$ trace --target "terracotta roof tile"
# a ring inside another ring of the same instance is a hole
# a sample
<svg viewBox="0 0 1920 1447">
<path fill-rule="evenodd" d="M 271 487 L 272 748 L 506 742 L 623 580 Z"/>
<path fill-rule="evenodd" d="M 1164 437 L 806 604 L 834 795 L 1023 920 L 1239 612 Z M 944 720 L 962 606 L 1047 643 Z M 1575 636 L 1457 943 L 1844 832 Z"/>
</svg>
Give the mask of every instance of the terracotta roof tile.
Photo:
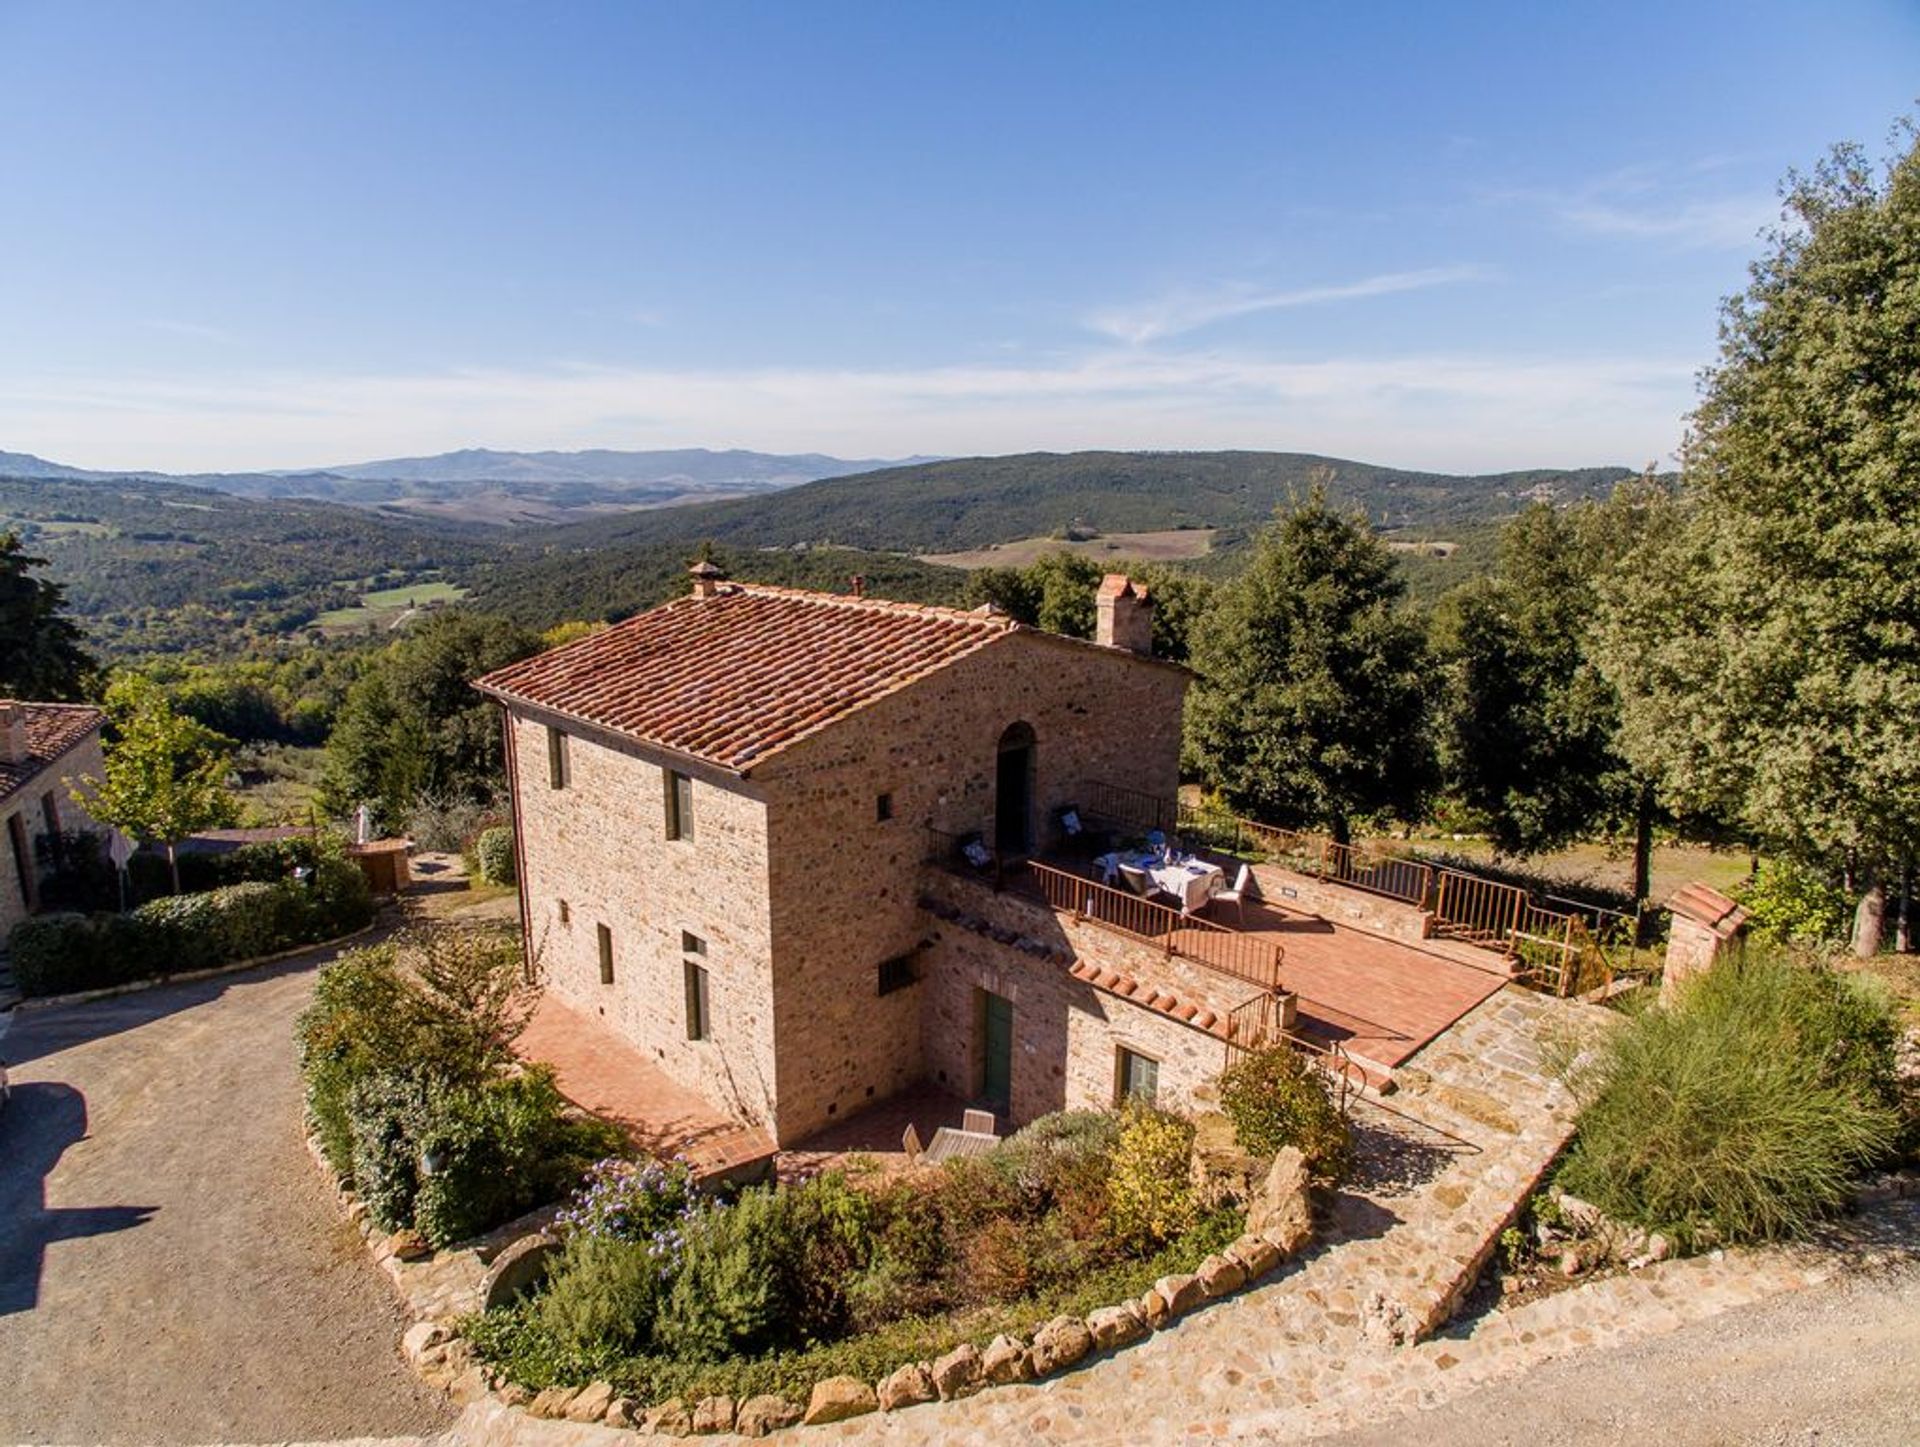
<svg viewBox="0 0 1920 1447">
<path fill-rule="evenodd" d="M 526 703 L 744 774 L 795 742 L 1022 628 L 1005 616 L 755 585 L 721 584 L 713 596 L 681 598 L 569 645 L 504 667 L 475 681 L 479 690 L 504 701 Z"/>
<path fill-rule="evenodd" d="M 24 761 L 12 762 L 0 758 L 0 802 L 5 800 L 101 726 L 104 716 L 98 708 L 80 705 L 12 701 L 12 707 L 25 713 L 29 755 Z"/>
<path fill-rule="evenodd" d="M 1723 937 L 1732 937 L 1746 922 L 1749 913 L 1737 901 L 1703 883 L 1696 881 L 1683 886 L 1666 903 L 1672 912 L 1700 923 Z"/>
</svg>

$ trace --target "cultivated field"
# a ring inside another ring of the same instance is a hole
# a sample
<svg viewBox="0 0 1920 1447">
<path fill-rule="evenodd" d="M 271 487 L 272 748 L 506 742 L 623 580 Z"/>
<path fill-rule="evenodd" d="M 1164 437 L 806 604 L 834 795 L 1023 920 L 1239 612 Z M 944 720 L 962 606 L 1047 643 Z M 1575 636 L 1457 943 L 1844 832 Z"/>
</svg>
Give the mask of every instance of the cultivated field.
<svg viewBox="0 0 1920 1447">
<path fill-rule="evenodd" d="M 1216 530 L 1194 528 L 1157 531 L 1106 534 L 1087 539 L 1071 540 L 1048 537 L 1030 538 L 963 552 L 920 555 L 922 562 L 965 569 L 989 567 L 1025 567 L 1044 555 L 1062 550 L 1102 561 L 1172 561 L 1197 558 L 1209 551 Z"/>
</svg>

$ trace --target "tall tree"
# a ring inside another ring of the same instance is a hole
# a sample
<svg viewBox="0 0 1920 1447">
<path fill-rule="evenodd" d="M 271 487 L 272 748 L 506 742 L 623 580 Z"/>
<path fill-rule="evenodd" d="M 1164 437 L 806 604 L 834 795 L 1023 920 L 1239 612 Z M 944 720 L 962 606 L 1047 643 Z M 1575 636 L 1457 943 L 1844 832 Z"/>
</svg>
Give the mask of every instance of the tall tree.
<svg viewBox="0 0 1920 1447">
<path fill-rule="evenodd" d="M 85 697 L 98 666 L 84 648 L 82 631 L 63 614 L 64 587 L 46 578 L 33 576 L 32 570 L 45 566 L 45 559 L 27 554 L 17 532 L 0 532 L 0 696 L 63 702 Z"/>
<path fill-rule="evenodd" d="M 107 692 L 106 704 L 114 736 L 106 751 L 104 777 L 83 776 L 73 783 L 75 797 L 90 816 L 143 843 L 159 843 L 165 846 L 175 894 L 180 890 L 177 843 L 198 832 L 232 823 L 236 804 L 224 786 L 230 741 L 172 707 L 158 683 L 131 673 L 116 680 Z"/>
<path fill-rule="evenodd" d="M 1622 697 L 1622 748 L 1675 805 L 1724 804 L 1773 847 L 1840 872 L 1861 896 L 1857 950 L 1876 949 L 1886 881 L 1920 850 L 1920 484 L 1920 149 L 1909 130 L 1907 151 L 1878 173 L 1857 148 L 1841 146 L 1810 175 L 1790 177 L 1785 199 L 1788 221 L 1751 269 L 1748 288 L 1724 304 L 1719 362 L 1707 371 L 1684 460 L 1685 512 L 1653 532 L 1606 590 L 1600 662 Z"/>
<path fill-rule="evenodd" d="M 539 650 L 539 637 L 512 623 L 490 615 L 454 610 L 431 616 L 381 654 L 349 691 L 329 741 L 321 799 L 330 812 L 345 814 L 364 802 L 375 808 L 382 828 L 401 828 L 420 795 L 487 801 L 501 781 L 502 745 L 497 708 L 470 688 L 470 679 Z"/>
<path fill-rule="evenodd" d="M 1432 642 L 1440 663 L 1442 687 L 1437 734 L 1446 787 L 1484 818 L 1498 850 L 1519 855 L 1544 852 L 1629 822 L 1633 825 L 1635 895 L 1644 900 L 1648 891 L 1653 800 L 1650 782 L 1634 772 L 1615 746 L 1620 710 L 1614 689 L 1591 659 L 1593 624 L 1600 582 L 1619 562 L 1651 511 L 1666 505 L 1668 494 L 1656 481 L 1624 484 L 1607 503 L 1582 502 L 1569 509 L 1533 503 L 1502 529 L 1496 570 L 1447 594 L 1432 619 Z"/>
<path fill-rule="evenodd" d="M 1248 571 L 1224 588 L 1193 636 L 1191 662 L 1199 677 L 1187 709 L 1187 752 L 1197 771 L 1235 807 L 1276 823 L 1325 826 L 1340 843 L 1348 841 L 1355 817 L 1390 810 L 1409 818 L 1419 813 L 1433 779 L 1424 648 L 1420 627 L 1400 607 L 1405 592 L 1388 551 L 1362 517 L 1335 512 L 1317 487 L 1307 500 L 1261 534 Z"/>
</svg>

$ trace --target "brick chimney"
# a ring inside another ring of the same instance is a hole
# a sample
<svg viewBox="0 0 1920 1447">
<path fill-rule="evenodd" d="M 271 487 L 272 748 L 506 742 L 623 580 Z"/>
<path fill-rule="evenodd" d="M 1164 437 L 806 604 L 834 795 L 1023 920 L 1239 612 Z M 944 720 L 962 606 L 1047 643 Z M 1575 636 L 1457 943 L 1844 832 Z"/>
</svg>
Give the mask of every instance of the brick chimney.
<svg viewBox="0 0 1920 1447">
<path fill-rule="evenodd" d="M 27 761 L 31 756 L 31 747 L 28 736 L 26 710 L 24 706 L 9 700 L 0 700 L 0 763 L 19 763 Z"/>
<path fill-rule="evenodd" d="M 702 560 L 691 565 L 688 571 L 693 580 L 692 595 L 697 598 L 710 598 L 716 595 L 719 583 L 725 580 L 725 572 L 710 561 Z"/>
<path fill-rule="evenodd" d="M 1135 582 L 1123 574 L 1107 574 L 1101 583 L 1096 600 L 1097 615 L 1095 641 L 1104 646 L 1119 648 L 1149 656 L 1152 652 L 1152 605 L 1146 585 Z"/>
</svg>

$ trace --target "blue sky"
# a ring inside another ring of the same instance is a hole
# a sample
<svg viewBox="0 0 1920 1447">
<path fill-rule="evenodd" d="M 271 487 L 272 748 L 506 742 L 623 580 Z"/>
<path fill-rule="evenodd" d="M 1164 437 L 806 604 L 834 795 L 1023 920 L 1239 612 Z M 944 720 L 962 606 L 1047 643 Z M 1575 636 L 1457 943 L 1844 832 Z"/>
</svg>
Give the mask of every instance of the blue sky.
<svg viewBox="0 0 1920 1447">
<path fill-rule="evenodd" d="M 1907 0 L 1653 4 L 600 4 L 0 3 L 0 445 L 83 465 L 207 469 L 313 465 L 458 448 L 737 446 L 864 456 L 1110 447 L 1303 449 L 1409 466 L 1472 469 L 1668 460 L 1714 339 L 1717 299 L 1739 286 L 1784 172 L 1848 138 L 1879 154 L 1920 90 L 1920 7 Z"/>
</svg>

